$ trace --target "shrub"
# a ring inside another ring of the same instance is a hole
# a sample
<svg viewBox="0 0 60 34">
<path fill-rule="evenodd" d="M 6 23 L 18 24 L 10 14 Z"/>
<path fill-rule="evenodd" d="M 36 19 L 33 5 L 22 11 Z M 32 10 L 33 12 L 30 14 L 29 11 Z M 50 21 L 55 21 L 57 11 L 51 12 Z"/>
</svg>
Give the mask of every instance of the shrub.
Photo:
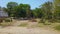
<svg viewBox="0 0 60 34">
<path fill-rule="evenodd" d="M 12 22 L 12 19 L 8 18 L 4 20 L 6 21 L 4 22 Z"/>
<path fill-rule="evenodd" d="M 10 22 L 10 20 L 9 19 L 5 19 L 5 22 Z"/>
</svg>

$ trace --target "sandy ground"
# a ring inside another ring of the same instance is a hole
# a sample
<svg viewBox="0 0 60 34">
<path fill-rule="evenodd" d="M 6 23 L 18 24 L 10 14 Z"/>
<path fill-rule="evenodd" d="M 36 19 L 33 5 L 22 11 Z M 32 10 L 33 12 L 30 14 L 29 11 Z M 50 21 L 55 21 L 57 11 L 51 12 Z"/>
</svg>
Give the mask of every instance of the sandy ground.
<svg viewBox="0 0 60 34">
<path fill-rule="evenodd" d="M 38 28 L 32 28 L 20 27 L 15 27 L 9 26 L 11 27 L 0 28 L 0 34 L 59 34 L 59 32 L 53 31 L 51 30 L 47 30 Z"/>
<path fill-rule="evenodd" d="M 0 28 L 0 34 L 60 34 L 59 32 L 55 31 L 42 28 L 32 28 L 22 27 L 18 27 L 16 26 L 20 24 L 20 22 L 22 23 L 24 22 L 28 22 L 27 21 L 18 21 L 14 23 L 13 26 L 9 26 L 2 28 Z"/>
</svg>

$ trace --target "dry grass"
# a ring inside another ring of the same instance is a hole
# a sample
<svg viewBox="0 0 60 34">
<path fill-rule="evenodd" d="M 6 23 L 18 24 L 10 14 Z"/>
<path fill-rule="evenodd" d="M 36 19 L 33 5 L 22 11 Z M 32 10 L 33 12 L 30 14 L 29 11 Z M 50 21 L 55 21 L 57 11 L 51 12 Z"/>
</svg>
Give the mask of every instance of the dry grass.
<svg viewBox="0 0 60 34">
<path fill-rule="evenodd" d="M 60 23 L 51 23 L 51 22 L 47 22 L 47 21 L 45 23 L 38 23 L 39 22 L 39 19 L 35 19 L 35 20 L 29 21 L 29 20 L 24 20 L 24 21 L 23 20 L 17 21 L 15 20 L 14 22 L 5 22 L 0 24 L 0 26 L 12 26 L 13 24 L 14 26 L 16 25 L 20 27 L 31 27 L 31 28 L 34 28 L 34 27 L 43 27 L 43 28 L 48 28 L 49 29 L 52 28 L 52 29 L 55 29 L 55 27 L 58 28 L 57 26 L 60 25 Z M 15 24 L 15 25 L 14 24 Z M 49 27 L 49 28 L 48 27 Z M 60 29 L 60 28 L 59 28 Z M 57 29 L 56 30 L 57 30 Z"/>
<path fill-rule="evenodd" d="M 18 26 L 24 27 L 28 26 L 28 23 L 22 23 Z"/>
<path fill-rule="evenodd" d="M 0 23 L 0 26 L 4 26 L 2 27 L 7 26 L 11 26 L 12 22 L 3 22 L 5 23 Z"/>
<path fill-rule="evenodd" d="M 60 25 L 58 25 L 54 27 L 54 29 L 60 31 Z"/>
</svg>

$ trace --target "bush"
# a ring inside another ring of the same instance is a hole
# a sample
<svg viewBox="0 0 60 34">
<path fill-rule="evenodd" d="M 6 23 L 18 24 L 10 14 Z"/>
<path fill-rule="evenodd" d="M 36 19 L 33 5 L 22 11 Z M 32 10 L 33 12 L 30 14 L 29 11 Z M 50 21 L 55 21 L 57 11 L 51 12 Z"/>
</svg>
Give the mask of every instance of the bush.
<svg viewBox="0 0 60 34">
<path fill-rule="evenodd" d="M 5 19 L 5 22 L 10 22 L 10 20 L 9 19 Z"/>
<path fill-rule="evenodd" d="M 12 22 L 12 19 L 7 18 L 6 20 L 5 18 L 5 22 Z"/>
</svg>

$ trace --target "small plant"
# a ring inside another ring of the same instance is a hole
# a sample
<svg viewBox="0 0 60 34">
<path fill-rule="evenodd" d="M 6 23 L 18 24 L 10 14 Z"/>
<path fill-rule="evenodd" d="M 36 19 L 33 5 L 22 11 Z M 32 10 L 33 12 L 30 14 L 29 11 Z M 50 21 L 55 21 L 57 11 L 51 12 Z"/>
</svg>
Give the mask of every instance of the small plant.
<svg viewBox="0 0 60 34">
<path fill-rule="evenodd" d="M 29 24 L 26 23 L 21 23 L 19 26 L 25 27 Z"/>
<path fill-rule="evenodd" d="M 60 25 L 54 27 L 56 31 L 57 30 L 60 30 Z"/>
</svg>

